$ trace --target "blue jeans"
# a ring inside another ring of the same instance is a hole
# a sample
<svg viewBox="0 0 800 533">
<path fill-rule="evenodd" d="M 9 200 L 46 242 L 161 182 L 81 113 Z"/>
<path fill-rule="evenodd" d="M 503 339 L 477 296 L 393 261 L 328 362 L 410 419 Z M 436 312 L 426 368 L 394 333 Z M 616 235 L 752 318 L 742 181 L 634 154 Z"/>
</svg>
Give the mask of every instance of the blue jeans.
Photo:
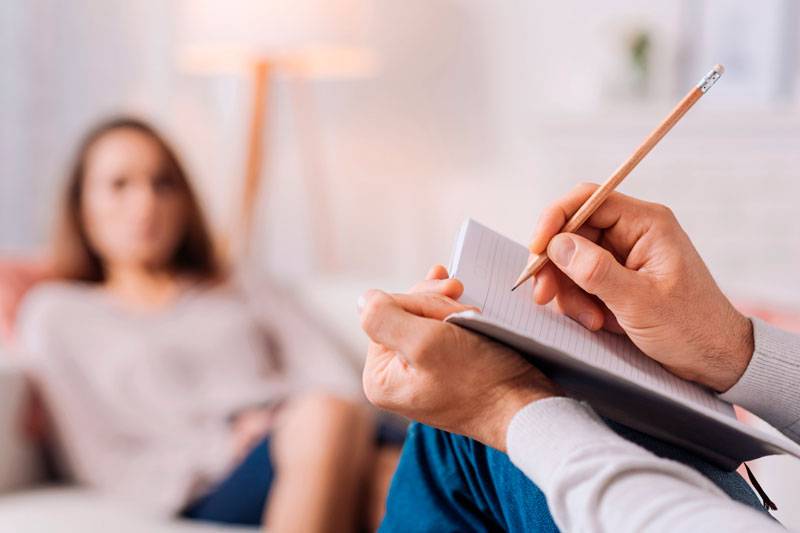
<svg viewBox="0 0 800 533">
<path fill-rule="evenodd" d="M 451 434 L 416 423 L 410 427 L 397 471 L 393 479 L 387 502 L 387 511 L 380 529 L 382 533 L 493 531 L 526 532 L 548 532 L 557 531 L 542 491 L 511 463 L 507 455 L 468 438 Z M 763 511 L 761 503 L 742 477 L 735 472 L 722 470 L 686 451 L 620 425 L 608 422 L 610 427 L 626 438 L 650 450 L 657 455 L 685 463 L 706 476 L 734 499 Z"/>
</svg>

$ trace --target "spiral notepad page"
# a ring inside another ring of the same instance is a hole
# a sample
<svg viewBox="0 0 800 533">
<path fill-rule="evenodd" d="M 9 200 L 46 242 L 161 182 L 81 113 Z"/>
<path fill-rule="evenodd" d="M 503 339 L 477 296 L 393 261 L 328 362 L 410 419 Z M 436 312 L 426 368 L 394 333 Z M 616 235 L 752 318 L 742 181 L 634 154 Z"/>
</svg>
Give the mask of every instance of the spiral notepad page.
<svg viewBox="0 0 800 533">
<path fill-rule="evenodd" d="M 479 307 L 481 312 L 467 311 L 451 315 L 445 320 L 510 346 L 550 373 L 551 377 L 570 395 L 586 400 L 601 414 L 622 424 L 683 447 L 727 469 L 733 469 L 743 461 L 775 453 L 788 453 L 800 458 L 800 446 L 780 434 L 767 433 L 739 422 L 731 406 L 706 389 L 677 377 L 646 356 L 626 337 L 604 331 L 592 332 L 571 319 L 545 306 L 537 306 L 532 299 L 532 283 L 527 282 L 514 291 L 510 290 L 529 257 L 527 248 L 472 220 L 466 220 L 459 233 L 450 267 L 451 275 L 461 280 L 464 286 L 461 302 Z"/>
<path fill-rule="evenodd" d="M 462 281 L 465 289 L 461 302 L 480 307 L 483 316 L 530 337 L 541 343 L 579 359 L 595 368 L 602 369 L 619 377 L 682 402 L 701 406 L 727 416 L 734 417 L 733 408 L 705 389 L 670 374 L 657 363 L 643 354 L 625 337 L 602 331 L 592 333 L 576 322 L 545 306 L 538 306 L 533 302 L 531 282 L 526 282 L 513 292 L 510 289 L 529 258 L 527 248 L 472 220 L 467 220 L 462 227 L 451 264 L 451 274 Z"/>
</svg>

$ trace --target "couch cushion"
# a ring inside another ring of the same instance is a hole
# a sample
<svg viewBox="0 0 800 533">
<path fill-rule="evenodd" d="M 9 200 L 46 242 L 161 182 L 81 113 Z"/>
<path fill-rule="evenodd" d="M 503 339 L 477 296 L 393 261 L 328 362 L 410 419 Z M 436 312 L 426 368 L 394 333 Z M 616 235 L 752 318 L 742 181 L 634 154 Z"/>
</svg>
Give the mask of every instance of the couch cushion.
<svg viewBox="0 0 800 533">
<path fill-rule="evenodd" d="M 22 368 L 11 361 L 16 357 L 0 347 L 0 436 L 0 493 L 26 486 L 42 479 L 43 471 L 37 451 L 28 438 L 23 435 L 21 414 L 27 395 L 27 385 Z"/>
<path fill-rule="evenodd" d="M 58 532 L 73 533 L 113 532 L 122 533 L 207 533 L 213 531 L 258 531 L 258 529 L 227 526 L 211 523 L 196 522 L 185 520 L 170 520 L 148 515 L 123 501 L 100 495 L 85 488 L 58 486 L 42 486 L 38 488 L 0 496 L 0 522 L 3 531 L 19 533 L 47 533 Z"/>
<path fill-rule="evenodd" d="M 27 291 L 36 283 L 50 276 L 51 267 L 46 261 L 40 258 L 0 258 L 0 345 L 11 343 L 13 339 L 14 323 L 18 306 Z"/>
</svg>

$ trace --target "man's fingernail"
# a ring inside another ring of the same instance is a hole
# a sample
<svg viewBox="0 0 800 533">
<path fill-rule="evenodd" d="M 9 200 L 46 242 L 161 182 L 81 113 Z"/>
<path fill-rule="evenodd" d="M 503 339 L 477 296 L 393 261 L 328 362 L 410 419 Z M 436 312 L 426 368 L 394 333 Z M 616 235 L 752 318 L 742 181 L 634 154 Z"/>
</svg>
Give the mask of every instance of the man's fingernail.
<svg viewBox="0 0 800 533">
<path fill-rule="evenodd" d="M 578 314 L 578 320 L 582 325 L 588 329 L 592 330 L 594 329 L 595 319 L 594 314 L 589 312 L 583 312 Z"/>
<path fill-rule="evenodd" d="M 366 299 L 364 295 L 362 293 L 357 300 L 357 310 L 359 314 L 362 312 L 364 307 L 366 303 Z"/>
<path fill-rule="evenodd" d="M 555 263 L 560 266 L 568 266 L 575 251 L 575 244 L 573 238 L 566 236 L 558 236 L 552 240 L 548 248 L 548 254 Z"/>
</svg>

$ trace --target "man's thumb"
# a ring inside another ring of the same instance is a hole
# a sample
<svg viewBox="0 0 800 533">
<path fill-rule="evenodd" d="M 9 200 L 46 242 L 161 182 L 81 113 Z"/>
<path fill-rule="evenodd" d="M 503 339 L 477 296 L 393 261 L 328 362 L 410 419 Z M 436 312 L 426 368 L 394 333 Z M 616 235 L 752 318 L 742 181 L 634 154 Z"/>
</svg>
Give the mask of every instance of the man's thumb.
<svg viewBox="0 0 800 533">
<path fill-rule="evenodd" d="M 568 233 L 562 233 L 552 238 L 547 248 L 547 253 L 552 262 L 580 287 L 587 292 L 597 296 L 608 305 L 612 306 L 632 288 L 637 282 L 635 272 L 626 268 L 618 262 L 611 253 L 593 242 L 579 235 Z"/>
</svg>

